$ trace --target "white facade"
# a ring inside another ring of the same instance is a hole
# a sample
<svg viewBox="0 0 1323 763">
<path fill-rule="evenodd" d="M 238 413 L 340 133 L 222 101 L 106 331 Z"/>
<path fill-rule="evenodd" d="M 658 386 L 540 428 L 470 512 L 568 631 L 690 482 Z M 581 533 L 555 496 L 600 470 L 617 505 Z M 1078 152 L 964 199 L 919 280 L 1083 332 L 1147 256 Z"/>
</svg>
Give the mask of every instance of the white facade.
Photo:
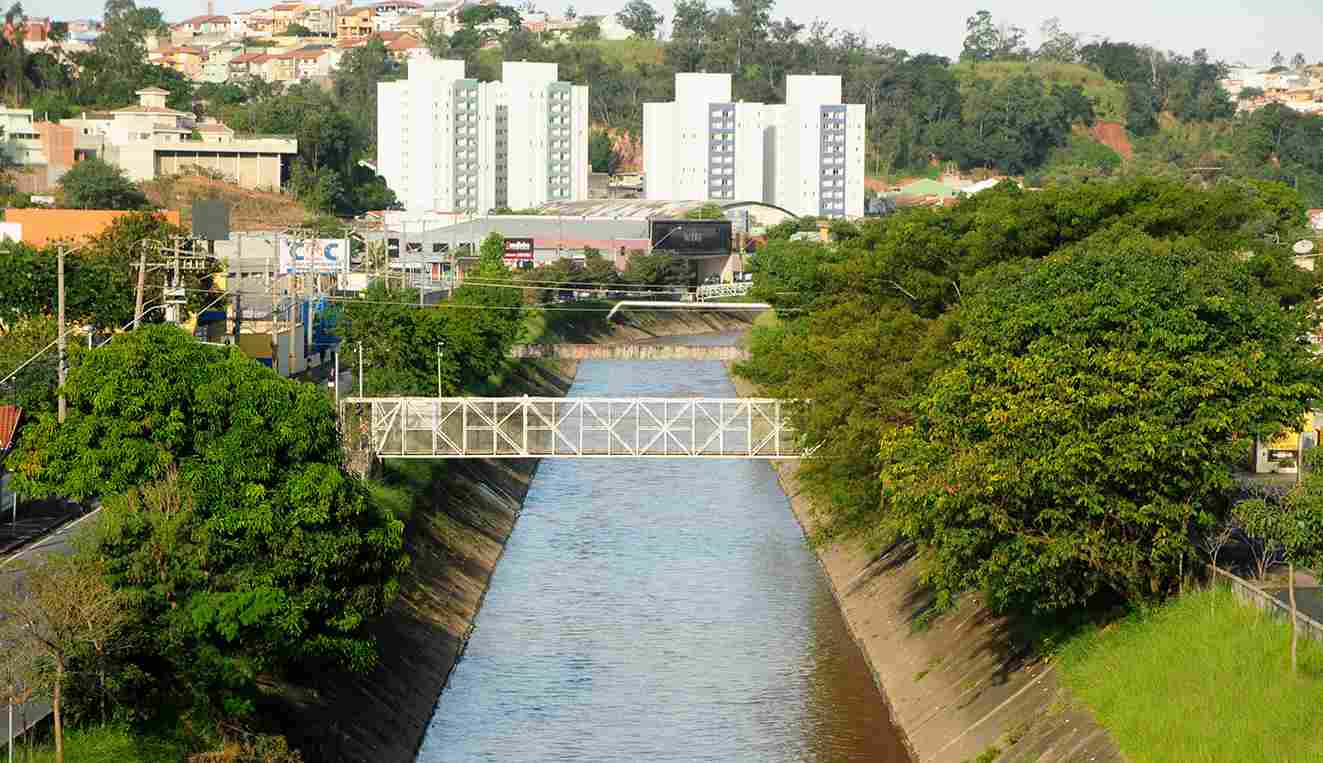
<svg viewBox="0 0 1323 763">
<path fill-rule="evenodd" d="M 556 64 L 505 62 L 501 82 L 481 83 L 464 77 L 463 61 L 437 61 L 425 56 L 410 65 L 408 81 L 378 84 L 378 168 L 388 184 L 410 212 L 485 212 L 497 208 L 531 208 L 550 201 L 587 199 L 588 157 L 588 87 L 559 82 Z"/>
<path fill-rule="evenodd" d="M 645 197 L 652 200 L 760 201 L 781 206 L 797 214 L 817 216 L 862 216 L 864 211 L 864 106 L 841 104 L 841 79 L 834 76 L 789 76 L 786 83 L 787 103 L 783 105 L 732 102 L 730 74 L 676 74 L 676 101 L 644 104 Z"/>
</svg>

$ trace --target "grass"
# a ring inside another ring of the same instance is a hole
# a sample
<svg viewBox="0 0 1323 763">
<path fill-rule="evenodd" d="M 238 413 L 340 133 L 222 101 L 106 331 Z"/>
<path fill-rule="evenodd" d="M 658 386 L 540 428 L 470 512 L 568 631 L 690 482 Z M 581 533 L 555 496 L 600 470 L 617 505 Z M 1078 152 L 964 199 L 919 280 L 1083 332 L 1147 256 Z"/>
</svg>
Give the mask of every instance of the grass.
<svg viewBox="0 0 1323 763">
<path fill-rule="evenodd" d="M 582 343 L 611 330 L 606 317 L 614 303 L 609 301 L 597 301 L 587 300 L 557 306 L 557 310 L 532 310 L 527 312 L 521 341 L 533 344 Z"/>
<path fill-rule="evenodd" d="M 70 763 L 78 763 L 82 761 L 113 761 L 117 763 L 178 763 L 186 757 L 188 750 L 184 744 L 176 740 L 137 734 L 126 726 L 113 724 L 66 729 L 65 738 L 65 759 Z M 15 750 L 15 761 L 45 763 L 55 760 L 53 744 L 49 742 L 31 751 L 30 758 L 20 744 Z"/>
<path fill-rule="evenodd" d="M 1216 589 L 1188 594 L 1157 609 L 1134 615 L 1110 627 L 1085 631 L 1063 645 L 1059 652 L 1062 680 L 1112 734 L 1129 760 L 1136 762 L 1263 763 L 1323 760 L 1323 734 L 1318 733 L 1323 701 L 1323 646 L 1302 640 L 1300 676 L 1289 674 L 1289 632 L 1285 624 L 1237 601 L 1227 589 Z"/>
</svg>

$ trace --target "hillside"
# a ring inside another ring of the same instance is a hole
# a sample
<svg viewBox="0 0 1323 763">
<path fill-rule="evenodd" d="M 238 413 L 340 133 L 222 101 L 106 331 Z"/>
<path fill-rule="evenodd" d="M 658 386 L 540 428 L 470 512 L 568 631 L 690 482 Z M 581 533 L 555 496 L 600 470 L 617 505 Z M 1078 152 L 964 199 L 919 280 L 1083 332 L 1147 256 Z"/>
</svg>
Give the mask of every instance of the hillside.
<svg viewBox="0 0 1323 763">
<path fill-rule="evenodd" d="M 180 210 L 182 224 L 189 226 L 191 206 L 196 199 L 222 199 L 231 205 L 231 228 L 235 230 L 276 230 L 296 225 L 314 215 L 292 196 L 280 193 L 245 189 L 233 183 L 197 175 L 163 177 L 142 183 L 141 187 L 152 203 L 164 208 Z"/>
<path fill-rule="evenodd" d="M 1029 74 L 1039 77 L 1049 84 L 1078 85 L 1093 102 L 1097 118 L 1104 121 L 1124 123 L 1126 112 L 1126 100 L 1124 86 L 1106 79 L 1101 72 L 1082 64 L 1071 64 L 1031 61 L 996 61 L 979 63 L 976 68 L 967 62 L 952 65 L 952 71 L 961 82 L 963 88 L 975 78 L 997 82 L 1023 74 Z"/>
</svg>

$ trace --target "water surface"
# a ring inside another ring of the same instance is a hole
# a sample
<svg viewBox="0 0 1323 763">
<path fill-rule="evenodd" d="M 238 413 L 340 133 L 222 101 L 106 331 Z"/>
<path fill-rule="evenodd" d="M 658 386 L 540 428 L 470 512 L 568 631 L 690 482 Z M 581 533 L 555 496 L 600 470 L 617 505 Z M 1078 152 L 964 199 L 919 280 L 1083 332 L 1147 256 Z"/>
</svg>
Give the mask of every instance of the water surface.
<svg viewBox="0 0 1323 763">
<path fill-rule="evenodd" d="M 851 637 L 768 463 L 748 461 L 640 460 L 551 460 L 543 460 L 481 610 L 466 654 L 453 673 L 425 737 L 418 761 L 759 761 L 860 761 L 896 763 L 907 760 L 862 656 Z M 571 396 L 736 396 L 718 362 L 589 361 L 581 363 Z M 666 338 L 686 345 L 712 341 L 706 337 Z"/>
</svg>

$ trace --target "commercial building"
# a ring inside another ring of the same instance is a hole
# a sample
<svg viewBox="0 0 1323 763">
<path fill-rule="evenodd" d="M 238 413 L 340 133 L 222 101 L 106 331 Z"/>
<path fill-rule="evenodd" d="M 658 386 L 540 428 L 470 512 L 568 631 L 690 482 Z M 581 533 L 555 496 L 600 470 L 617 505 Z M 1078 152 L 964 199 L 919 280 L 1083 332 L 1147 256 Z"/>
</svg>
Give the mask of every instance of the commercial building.
<svg viewBox="0 0 1323 763">
<path fill-rule="evenodd" d="M 378 171 L 409 211 L 482 213 L 498 208 L 527 209 L 546 202 L 587 198 L 588 182 L 588 88 L 559 81 L 557 64 L 504 62 L 501 81 L 484 83 L 465 76 L 464 62 L 420 56 L 410 63 L 408 80 L 378 84 Z"/>
<path fill-rule="evenodd" d="M 645 198 L 652 200 L 708 199 L 721 202 L 756 201 L 783 207 L 796 214 L 818 216 L 862 216 L 864 211 L 864 105 L 841 103 L 841 80 L 838 76 L 792 75 L 786 79 L 786 103 L 777 105 L 733 101 L 730 74 L 677 73 L 675 102 L 644 104 L 644 148 Z"/>
</svg>

